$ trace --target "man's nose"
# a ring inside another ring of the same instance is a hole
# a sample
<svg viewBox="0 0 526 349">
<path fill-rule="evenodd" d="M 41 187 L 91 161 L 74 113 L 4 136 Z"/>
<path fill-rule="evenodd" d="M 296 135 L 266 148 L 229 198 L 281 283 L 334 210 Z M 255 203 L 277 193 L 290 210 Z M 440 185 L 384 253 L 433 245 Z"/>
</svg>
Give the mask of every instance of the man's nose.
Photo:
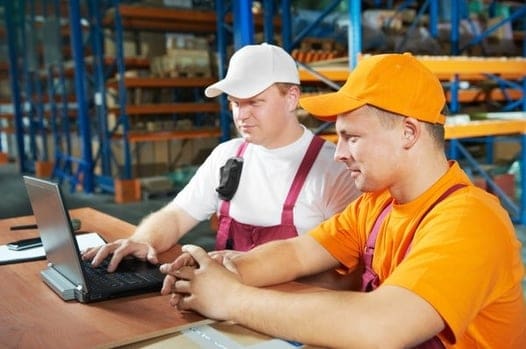
<svg viewBox="0 0 526 349">
<path fill-rule="evenodd" d="M 251 115 L 250 108 L 251 107 L 247 106 L 240 105 L 238 108 L 236 118 L 240 120 L 246 119 L 247 118 Z"/>
<path fill-rule="evenodd" d="M 335 160 L 338 161 L 344 162 L 349 160 L 350 156 L 347 145 L 339 138 L 337 143 L 336 146 L 334 157 Z"/>
</svg>

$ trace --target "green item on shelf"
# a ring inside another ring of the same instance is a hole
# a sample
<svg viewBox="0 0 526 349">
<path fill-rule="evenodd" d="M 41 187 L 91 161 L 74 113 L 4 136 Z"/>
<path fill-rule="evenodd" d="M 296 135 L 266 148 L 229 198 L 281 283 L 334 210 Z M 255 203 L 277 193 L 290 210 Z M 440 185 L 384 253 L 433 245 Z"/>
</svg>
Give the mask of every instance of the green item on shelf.
<svg viewBox="0 0 526 349">
<path fill-rule="evenodd" d="M 199 166 L 187 165 L 176 169 L 172 172 L 166 175 L 172 182 L 175 188 L 179 190 L 183 188 L 190 180 L 193 176 L 197 170 Z"/>
<path fill-rule="evenodd" d="M 499 3 L 495 3 L 495 17 L 499 17 L 506 18 L 510 17 L 510 6 L 505 4 Z"/>
<path fill-rule="evenodd" d="M 485 11 L 485 7 L 483 1 L 481 0 L 470 0 L 469 3 L 468 7 L 469 9 L 469 14 L 479 15 Z"/>
</svg>

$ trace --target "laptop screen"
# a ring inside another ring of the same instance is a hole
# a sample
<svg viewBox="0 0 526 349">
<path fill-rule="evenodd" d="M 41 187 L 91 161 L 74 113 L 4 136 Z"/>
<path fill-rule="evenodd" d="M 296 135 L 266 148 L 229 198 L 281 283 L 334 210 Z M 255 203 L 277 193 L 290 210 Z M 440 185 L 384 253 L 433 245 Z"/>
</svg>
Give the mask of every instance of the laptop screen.
<svg viewBox="0 0 526 349">
<path fill-rule="evenodd" d="M 69 215 L 64 205 L 62 196 L 59 185 L 55 183 L 32 177 L 24 176 L 24 180 L 31 204 L 48 262 L 52 264 L 55 270 L 56 270 L 76 285 L 81 285 L 87 291 L 86 283 L 84 279 L 79 258 L 78 245 L 73 233 Z"/>
</svg>

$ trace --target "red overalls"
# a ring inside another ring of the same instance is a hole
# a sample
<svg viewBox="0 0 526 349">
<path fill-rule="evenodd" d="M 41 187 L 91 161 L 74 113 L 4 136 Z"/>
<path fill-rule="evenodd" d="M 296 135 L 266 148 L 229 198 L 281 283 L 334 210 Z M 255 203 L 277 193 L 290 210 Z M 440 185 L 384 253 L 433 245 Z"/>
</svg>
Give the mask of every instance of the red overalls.
<svg viewBox="0 0 526 349">
<path fill-rule="evenodd" d="M 369 292 L 375 289 L 379 286 L 379 277 L 372 268 L 372 262 L 374 254 L 374 250 L 376 241 L 381 224 L 391 209 L 392 207 L 392 202 L 385 207 L 377 218 L 369 235 L 363 256 L 361 257 L 364 264 L 364 271 L 362 275 L 362 282 L 361 291 L 365 292 Z M 418 226 L 428 212 L 437 204 L 455 191 L 466 185 L 463 184 L 455 184 L 447 190 L 429 207 L 415 227 L 415 231 Z M 436 336 L 417 346 L 418 349 L 439 349 L 444 348 L 443 342 Z M 405 254 L 407 255 L 408 249 Z"/>
<path fill-rule="evenodd" d="M 247 251 L 258 245 L 274 240 L 290 238 L 298 235 L 293 218 L 293 209 L 306 178 L 324 142 L 320 137 L 314 136 L 310 144 L 298 169 L 283 206 L 281 220 L 281 224 L 273 226 L 263 227 L 240 223 L 235 220 L 229 215 L 230 201 L 222 201 L 221 203 L 218 221 L 218 229 L 215 250 L 229 249 L 241 251 Z M 241 158 L 248 143 L 244 142 L 239 146 L 237 154 Z"/>
</svg>

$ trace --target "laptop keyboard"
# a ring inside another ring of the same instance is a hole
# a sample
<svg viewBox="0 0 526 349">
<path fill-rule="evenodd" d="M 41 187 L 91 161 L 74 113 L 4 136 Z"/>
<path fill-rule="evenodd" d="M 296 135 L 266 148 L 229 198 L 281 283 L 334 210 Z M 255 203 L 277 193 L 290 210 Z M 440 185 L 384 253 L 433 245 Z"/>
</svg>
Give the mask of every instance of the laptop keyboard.
<svg viewBox="0 0 526 349">
<path fill-rule="evenodd" d="M 113 287 L 122 287 L 128 285 L 144 284 L 150 282 L 163 282 L 164 275 L 159 272 L 147 272 L 148 270 L 152 271 L 152 269 L 145 268 L 144 262 L 136 259 L 124 259 L 119 265 L 116 271 L 111 273 L 107 272 L 107 268 L 110 258 L 106 258 L 98 267 L 92 267 L 90 261 L 84 261 L 84 270 L 90 287 L 100 288 Z"/>
</svg>

